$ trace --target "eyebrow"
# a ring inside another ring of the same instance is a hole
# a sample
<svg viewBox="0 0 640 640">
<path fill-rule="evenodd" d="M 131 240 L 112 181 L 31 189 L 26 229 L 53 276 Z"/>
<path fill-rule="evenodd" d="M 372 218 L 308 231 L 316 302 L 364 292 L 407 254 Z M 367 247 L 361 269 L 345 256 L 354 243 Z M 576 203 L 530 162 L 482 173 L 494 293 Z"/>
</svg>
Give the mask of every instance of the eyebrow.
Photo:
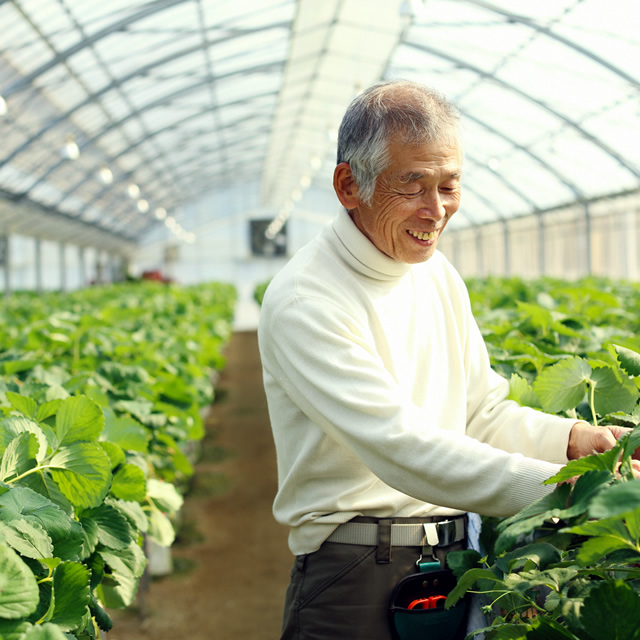
<svg viewBox="0 0 640 640">
<path fill-rule="evenodd" d="M 399 180 L 403 183 L 408 183 L 412 182 L 417 181 L 427 176 L 426 172 L 417 171 L 413 171 L 399 176 Z M 461 171 L 456 171 L 447 175 L 444 179 L 461 179 Z"/>
</svg>

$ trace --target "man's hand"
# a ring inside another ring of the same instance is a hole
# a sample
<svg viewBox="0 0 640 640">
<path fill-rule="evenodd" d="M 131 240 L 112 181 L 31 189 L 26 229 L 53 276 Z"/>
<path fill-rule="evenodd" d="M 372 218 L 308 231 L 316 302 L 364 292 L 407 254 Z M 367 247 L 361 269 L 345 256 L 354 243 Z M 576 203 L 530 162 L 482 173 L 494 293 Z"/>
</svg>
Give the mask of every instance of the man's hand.
<svg viewBox="0 0 640 640">
<path fill-rule="evenodd" d="M 617 440 L 630 431 L 630 429 L 614 426 L 596 427 L 583 421 L 579 421 L 574 424 L 570 432 L 567 450 L 567 456 L 569 460 L 575 459 L 595 453 L 601 453 L 610 449 L 615 445 Z M 632 457 L 632 465 L 636 478 L 640 478 L 640 447 L 634 453 Z"/>
<path fill-rule="evenodd" d="M 617 440 L 624 433 L 614 434 L 609 427 L 596 427 L 583 421 L 579 421 L 574 424 L 570 432 L 567 450 L 567 458 L 570 460 L 580 458 L 595 453 L 601 453 L 610 449 L 615 445 Z M 623 433 L 624 429 L 619 428 Z"/>
</svg>

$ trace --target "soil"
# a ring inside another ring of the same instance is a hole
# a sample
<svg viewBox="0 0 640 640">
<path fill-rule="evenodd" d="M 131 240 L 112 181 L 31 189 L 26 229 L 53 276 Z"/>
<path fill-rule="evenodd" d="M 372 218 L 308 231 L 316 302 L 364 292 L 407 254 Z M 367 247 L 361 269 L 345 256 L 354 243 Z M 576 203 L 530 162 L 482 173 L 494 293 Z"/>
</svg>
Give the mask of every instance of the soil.
<svg viewBox="0 0 640 640">
<path fill-rule="evenodd" d="M 108 635 L 108 640 L 272 640 L 279 638 L 283 602 L 293 558 L 287 546 L 287 530 L 273 519 L 271 508 L 277 485 L 275 455 L 264 393 L 255 331 L 239 331 L 234 334 L 225 351 L 227 363 L 216 386 L 216 398 L 206 418 L 206 433 L 192 483 L 181 513 L 180 533 L 172 549 L 173 572 L 165 576 L 152 578 L 143 585 L 133 606 L 121 611 L 109 611 L 115 625 Z"/>
</svg>

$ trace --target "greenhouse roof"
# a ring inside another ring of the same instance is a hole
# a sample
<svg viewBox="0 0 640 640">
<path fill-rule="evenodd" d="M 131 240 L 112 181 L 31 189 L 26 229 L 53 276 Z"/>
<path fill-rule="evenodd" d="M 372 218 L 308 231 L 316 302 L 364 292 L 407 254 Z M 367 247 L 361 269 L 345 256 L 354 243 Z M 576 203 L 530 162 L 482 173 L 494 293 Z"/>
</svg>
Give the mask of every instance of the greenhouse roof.
<svg viewBox="0 0 640 640">
<path fill-rule="evenodd" d="M 218 188 L 260 181 L 264 210 L 292 212 L 304 191 L 312 185 L 330 189 L 337 127 L 348 102 L 362 89 L 385 77 L 414 79 L 436 87 L 457 104 L 463 117 L 465 158 L 463 206 L 451 226 L 479 225 L 635 190 L 640 186 L 640 70 L 640 4 L 635 0 L 325 0 L 109 0 L 0 0 L 0 230 L 110 247 L 129 247 L 179 208 Z M 174 232 L 188 241 L 190 232 L 174 224 Z"/>
</svg>

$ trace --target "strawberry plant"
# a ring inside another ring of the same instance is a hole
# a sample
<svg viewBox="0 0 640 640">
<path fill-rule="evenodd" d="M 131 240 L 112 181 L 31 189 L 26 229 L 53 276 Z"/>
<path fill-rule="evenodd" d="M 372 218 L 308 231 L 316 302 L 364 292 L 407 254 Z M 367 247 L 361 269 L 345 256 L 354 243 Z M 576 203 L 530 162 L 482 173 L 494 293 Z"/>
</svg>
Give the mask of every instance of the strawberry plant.
<svg viewBox="0 0 640 640">
<path fill-rule="evenodd" d="M 204 434 L 201 412 L 213 399 L 213 371 L 225 364 L 220 349 L 229 337 L 235 294 L 232 288 L 217 284 L 184 289 L 132 285 L 60 295 L 21 295 L 5 299 L 0 319 L 0 391 L 0 638 L 16 640 L 94 639 L 112 626 L 106 609 L 130 606 L 146 563 L 142 546 L 144 536 L 168 547 L 174 540 L 173 517 L 182 505 L 184 481 L 193 472 L 186 449 Z"/>
<path fill-rule="evenodd" d="M 634 429 L 609 452 L 572 461 L 547 483 L 557 485 L 552 493 L 507 520 L 485 518 L 481 541 L 485 555 L 472 551 L 450 554 L 449 560 L 460 581 L 447 606 L 452 606 L 467 590 L 482 594 L 489 625 L 484 631 L 486 639 L 549 639 L 598 640 L 602 638 L 633 639 L 640 638 L 640 483 L 634 479 L 629 461 L 640 444 L 640 313 L 639 285 L 591 279 L 571 284 L 547 279 L 528 283 L 515 279 L 469 283 L 474 310 L 489 349 L 492 365 L 510 380 L 510 399 L 543 411 L 586 420 L 596 425 L 619 425 Z"/>
</svg>

